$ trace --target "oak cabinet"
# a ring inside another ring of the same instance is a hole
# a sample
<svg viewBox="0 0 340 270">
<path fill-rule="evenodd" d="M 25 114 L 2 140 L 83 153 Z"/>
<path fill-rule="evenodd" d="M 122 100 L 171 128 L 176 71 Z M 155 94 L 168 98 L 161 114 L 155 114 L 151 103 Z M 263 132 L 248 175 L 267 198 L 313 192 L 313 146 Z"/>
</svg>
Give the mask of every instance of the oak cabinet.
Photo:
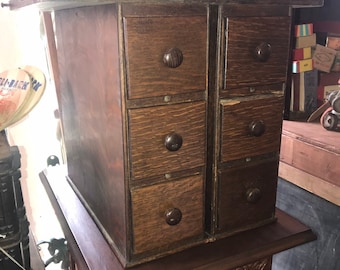
<svg viewBox="0 0 340 270">
<path fill-rule="evenodd" d="M 290 47 L 291 1 L 263 1 L 177 1 L 121 1 L 77 7 L 77 0 L 71 8 L 64 3 L 55 6 L 54 16 L 59 80 L 57 90 L 66 152 L 69 181 L 123 266 L 130 267 L 196 246 L 250 230 L 276 221 L 275 205 L 283 105 Z M 270 269 L 271 258 L 266 258 L 263 265 L 258 261 L 245 269 Z M 41 1 L 42 7 L 53 7 L 53 1 Z"/>
</svg>

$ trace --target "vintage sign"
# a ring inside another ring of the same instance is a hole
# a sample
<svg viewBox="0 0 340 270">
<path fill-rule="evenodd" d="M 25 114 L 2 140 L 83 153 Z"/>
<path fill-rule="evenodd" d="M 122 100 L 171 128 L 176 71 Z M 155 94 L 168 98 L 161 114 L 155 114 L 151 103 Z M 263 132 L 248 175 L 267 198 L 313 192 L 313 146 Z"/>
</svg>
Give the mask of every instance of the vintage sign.
<svg viewBox="0 0 340 270">
<path fill-rule="evenodd" d="M 7 70 L 1 73 L 0 74 L 0 130 L 4 129 L 20 120 L 30 112 L 38 102 L 43 94 L 46 86 L 46 82 L 44 74 L 38 69 L 32 66 L 24 66 L 24 67 L 15 69 Z"/>
</svg>

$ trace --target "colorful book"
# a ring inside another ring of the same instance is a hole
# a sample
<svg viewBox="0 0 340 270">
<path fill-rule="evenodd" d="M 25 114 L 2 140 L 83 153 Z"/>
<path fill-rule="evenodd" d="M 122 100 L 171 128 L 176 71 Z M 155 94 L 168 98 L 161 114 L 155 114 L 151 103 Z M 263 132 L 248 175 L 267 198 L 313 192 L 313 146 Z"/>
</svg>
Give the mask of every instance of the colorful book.
<svg viewBox="0 0 340 270">
<path fill-rule="evenodd" d="M 312 35 L 313 33 L 313 24 L 311 23 L 307 24 L 305 24 L 295 25 L 295 36 L 298 37 Z"/>
</svg>

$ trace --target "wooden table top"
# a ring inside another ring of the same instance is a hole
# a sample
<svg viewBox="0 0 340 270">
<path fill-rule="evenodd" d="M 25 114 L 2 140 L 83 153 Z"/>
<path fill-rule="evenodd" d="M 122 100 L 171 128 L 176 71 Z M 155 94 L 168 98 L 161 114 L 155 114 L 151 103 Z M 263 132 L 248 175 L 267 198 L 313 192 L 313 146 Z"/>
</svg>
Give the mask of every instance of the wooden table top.
<svg viewBox="0 0 340 270">
<path fill-rule="evenodd" d="M 277 221 L 265 226 L 213 242 L 201 245 L 154 261 L 130 268 L 142 270 L 162 269 L 166 270 L 181 269 L 185 270 L 194 269 L 207 269 L 211 270 L 218 269 L 231 269 L 244 264 L 250 263 L 261 258 L 269 257 L 276 253 L 316 239 L 314 233 L 307 227 L 292 217 L 277 209 L 276 215 Z M 71 187 L 66 177 L 64 167 L 49 167 L 49 168 L 40 173 L 40 178 L 45 188 L 57 215 L 69 244 L 71 252 L 75 258 L 76 263 L 82 267 L 80 269 L 120 270 L 124 269 L 83 205 Z"/>
</svg>

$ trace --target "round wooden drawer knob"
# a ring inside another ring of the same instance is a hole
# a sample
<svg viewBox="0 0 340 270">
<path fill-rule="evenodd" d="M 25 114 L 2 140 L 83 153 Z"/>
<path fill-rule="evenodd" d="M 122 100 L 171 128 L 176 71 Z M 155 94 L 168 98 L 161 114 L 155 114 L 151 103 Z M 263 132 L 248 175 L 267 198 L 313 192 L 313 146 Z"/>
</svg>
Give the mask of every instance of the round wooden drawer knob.
<svg viewBox="0 0 340 270">
<path fill-rule="evenodd" d="M 251 188 L 249 189 L 248 189 L 246 193 L 246 197 L 247 201 L 251 203 L 255 203 L 258 202 L 261 197 L 261 190 L 257 188 Z"/>
<path fill-rule="evenodd" d="M 177 208 L 170 208 L 172 209 L 168 209 L 165 213 L 165 219 L 167 224 L 172 226 L 176 225 L 180 222 L 182 218 L 182 214 L 180 210 Z"/>
<path fill-rule="evenodd" d="M 170 151 L 176 151 L 180 149 L 182 145 L 183 141 L 182 136 L 176 133 L 169 133 L 165 138 L 165 144 L 166 148 Z"/>
<path fill-rule="evenodd" d="M 180 49 L 176 48 L 171 48 L 165 53 L 163 57 L 163 61 L 165 65 L 171 68 L 176 68 L 180 66 L 182 64 L 183 60 L 183 55 Z"/>
<path fill-rule="evenodd" d="M 266 129 L 265 125 L 263 121 L 259 120 L 260 121 L 254 121 L 249 125 L 249 129 L 250 135 L 257 137 L 259 137 L 264 134 L 264 133 Z"/>
<path fill-rule="evenodd" d="M 271 55 L 271 45 L 269 43 L 263 42 L 262 42 L 255 48 L 254 55 L 257 60 L 261 62 L 265 62 L 268 61 Z"/>
</svg>

